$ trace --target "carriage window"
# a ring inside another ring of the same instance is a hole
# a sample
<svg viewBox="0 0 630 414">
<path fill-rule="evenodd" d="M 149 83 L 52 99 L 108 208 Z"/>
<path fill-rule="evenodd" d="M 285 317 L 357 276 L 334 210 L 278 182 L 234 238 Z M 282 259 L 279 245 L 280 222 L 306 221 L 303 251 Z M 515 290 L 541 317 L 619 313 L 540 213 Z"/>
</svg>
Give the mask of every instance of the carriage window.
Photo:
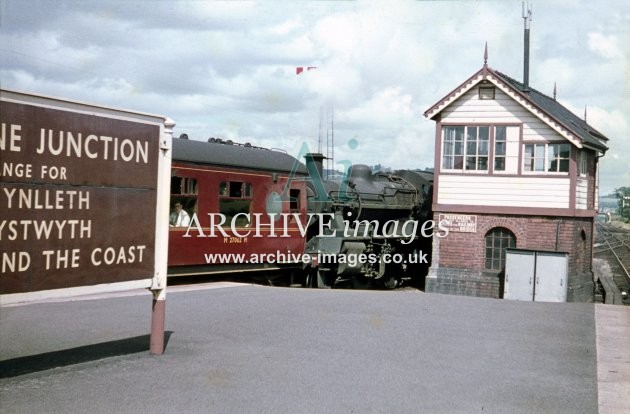
<svg viewBox="0 0 630 414">
<path fill-rule="evenodd" d="M 223 225 L 228 227 L 232 224 L 232 220 L 238 213 L 244 213 L 236 217 L 235 226 L 243 226 L 249 223 L 249 218 L 243 214 L 251 214 L 251 209 L 253 192 L 251 183 L 236 181 L 230 181 L 228 182 L 221 182 L 219 186 L 219 212 L 224 215 L 226 219 Z"/>
<path fill-rule="evenodd" d="M 188 225 L 193 214 L 197 214 L 197 205 L 198 187 L 196 178 L 173 176 L 171 178 L 171 188 L 169 224 L 174 227 L 184 227 Z"/>
<path fill-rule="evenodd" d="M 292 213 L 299 213 L 300 211 L 300 190 L 298 189 L 290 189 L 290 201 L 289 206 L 291 214 Z"/>
<path fill-rule="evenodd" d="M 239 198 L 252 198 L 252 187 L 251 183 L 242 182 L 236 181 L 231 181 L 229 182 L 221 182 L 219 189 L 219 195 L 224 197 Z"/>
</svg>

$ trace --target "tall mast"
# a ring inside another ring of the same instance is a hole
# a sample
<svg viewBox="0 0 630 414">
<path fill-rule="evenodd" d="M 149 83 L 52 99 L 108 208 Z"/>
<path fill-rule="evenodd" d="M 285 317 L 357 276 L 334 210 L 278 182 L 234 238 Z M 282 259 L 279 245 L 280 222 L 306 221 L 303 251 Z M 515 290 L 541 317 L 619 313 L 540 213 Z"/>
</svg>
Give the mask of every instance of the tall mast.
<svg viewBox="0 0 630 414">
<path fill-rule="evenodd" d="M 529 65 L 530 43 L 530 25 L 532 18 L 532 6 L 525 1 L 523 1 L 522 6 L 522 16 L 524 20 L 524 61 L 523 80 L 524 90 L 527 91 L 529 90 Z"/>
<path fill-rule="evenodd" d="M 327 160 L 327 178 L 330 179 L 334 169 L 335 164 L 334 163 L 334 108 L 331 103 L 330 112 L 327 117 L 330 122 L 330 130 L 327 130 L 327 150 L 326 154 Z"/>
</svg>

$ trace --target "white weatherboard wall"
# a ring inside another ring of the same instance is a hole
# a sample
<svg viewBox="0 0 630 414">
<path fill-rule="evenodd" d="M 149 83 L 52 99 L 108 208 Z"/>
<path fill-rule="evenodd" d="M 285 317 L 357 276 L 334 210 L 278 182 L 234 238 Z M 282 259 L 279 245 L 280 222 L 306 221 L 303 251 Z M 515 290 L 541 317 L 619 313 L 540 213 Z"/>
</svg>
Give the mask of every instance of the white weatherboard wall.
<svg viewBox="0 0 630 414">
<path fill-rule="evenodd" d="M 500 206 L 543 208 L 569 208 L 570 190 L 570 179 L 566 177 L 507 177 L 483 175 L 445 175 L 440 175 L 438 191 L 438 204 L 469 205 Z"/>
<path fill-rule="evenodd" d="M 442 111 L 441 120 L 442 124 L 455 123 L 485 124 L 506 123 L 523 124 L 523 142 L 548 141 L 568 142 L 538 118 L 496 87 L 495 100 L 479 100 L 478 95 L 478 87 L 474 87 L 463 95 L 456 101 Z"/>
</svg>

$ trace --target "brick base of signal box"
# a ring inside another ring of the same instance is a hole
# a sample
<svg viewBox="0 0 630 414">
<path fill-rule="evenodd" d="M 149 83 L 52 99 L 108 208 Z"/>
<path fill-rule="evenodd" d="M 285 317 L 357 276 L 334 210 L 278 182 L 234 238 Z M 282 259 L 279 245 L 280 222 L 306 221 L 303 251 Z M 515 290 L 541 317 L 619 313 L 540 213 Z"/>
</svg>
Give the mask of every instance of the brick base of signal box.
<svg viewBox="0 0 630 414">
<path fill-rule="evenodd" d="M 459 232 L 451 230 L 447 236 L 441 238 L 433 236 L 432 262 L 425 283 L 425 290 L 429 292 L 460 295 L 501 298 L 503 294 L 503 272 L 492 271 L 485 269 L 485 259 L 486 249 L 485 236 L 494 228 L 501 227 L 510 231 L 516 239 L 516 248 L 533 250 L 567 252 L 569 256 L 568 287 L 567 301 L 592 302 L 594 295 L 594 284 L 591 266 L 593 218 L 569 217 L 497 215 L 475 214 L 476 232 Z M 435 212 L 434 220 L 439 221 L 439 212 Z"/>
</svg>

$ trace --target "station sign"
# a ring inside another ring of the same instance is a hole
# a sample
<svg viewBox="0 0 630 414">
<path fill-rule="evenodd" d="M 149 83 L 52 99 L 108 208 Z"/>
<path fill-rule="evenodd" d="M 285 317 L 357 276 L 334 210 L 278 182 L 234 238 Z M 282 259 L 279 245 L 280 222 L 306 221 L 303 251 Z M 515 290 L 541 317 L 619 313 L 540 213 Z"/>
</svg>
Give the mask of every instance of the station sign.
<svg viewBox="0 0 630 414">
<path fill-rule="evenodd" d="M 161 170 L 170 169 L 170 153 L 167 165 L 161 158 L 161 148 L 171 143 L 164 139 L 166 133 L 165 118 L 1 90 L 0 109 L 0 295 L 8 295 L 82 286 L 105 285 L 131 281 L 143 281 L 140 285 L 151 288 L 159 268 L 166 266 L 166 242 L 160 239 L 168 236 L 168 201 L 163 211 L 159 203 L 158 184 Z"/>
<path fill-rule="evenodd" d="M 477 215 L 451 214 L 439 214 L 439 222 L 442 228 L 446 228 L 451 232 L 458 232 L 477 233 Z"/>
</svg>

